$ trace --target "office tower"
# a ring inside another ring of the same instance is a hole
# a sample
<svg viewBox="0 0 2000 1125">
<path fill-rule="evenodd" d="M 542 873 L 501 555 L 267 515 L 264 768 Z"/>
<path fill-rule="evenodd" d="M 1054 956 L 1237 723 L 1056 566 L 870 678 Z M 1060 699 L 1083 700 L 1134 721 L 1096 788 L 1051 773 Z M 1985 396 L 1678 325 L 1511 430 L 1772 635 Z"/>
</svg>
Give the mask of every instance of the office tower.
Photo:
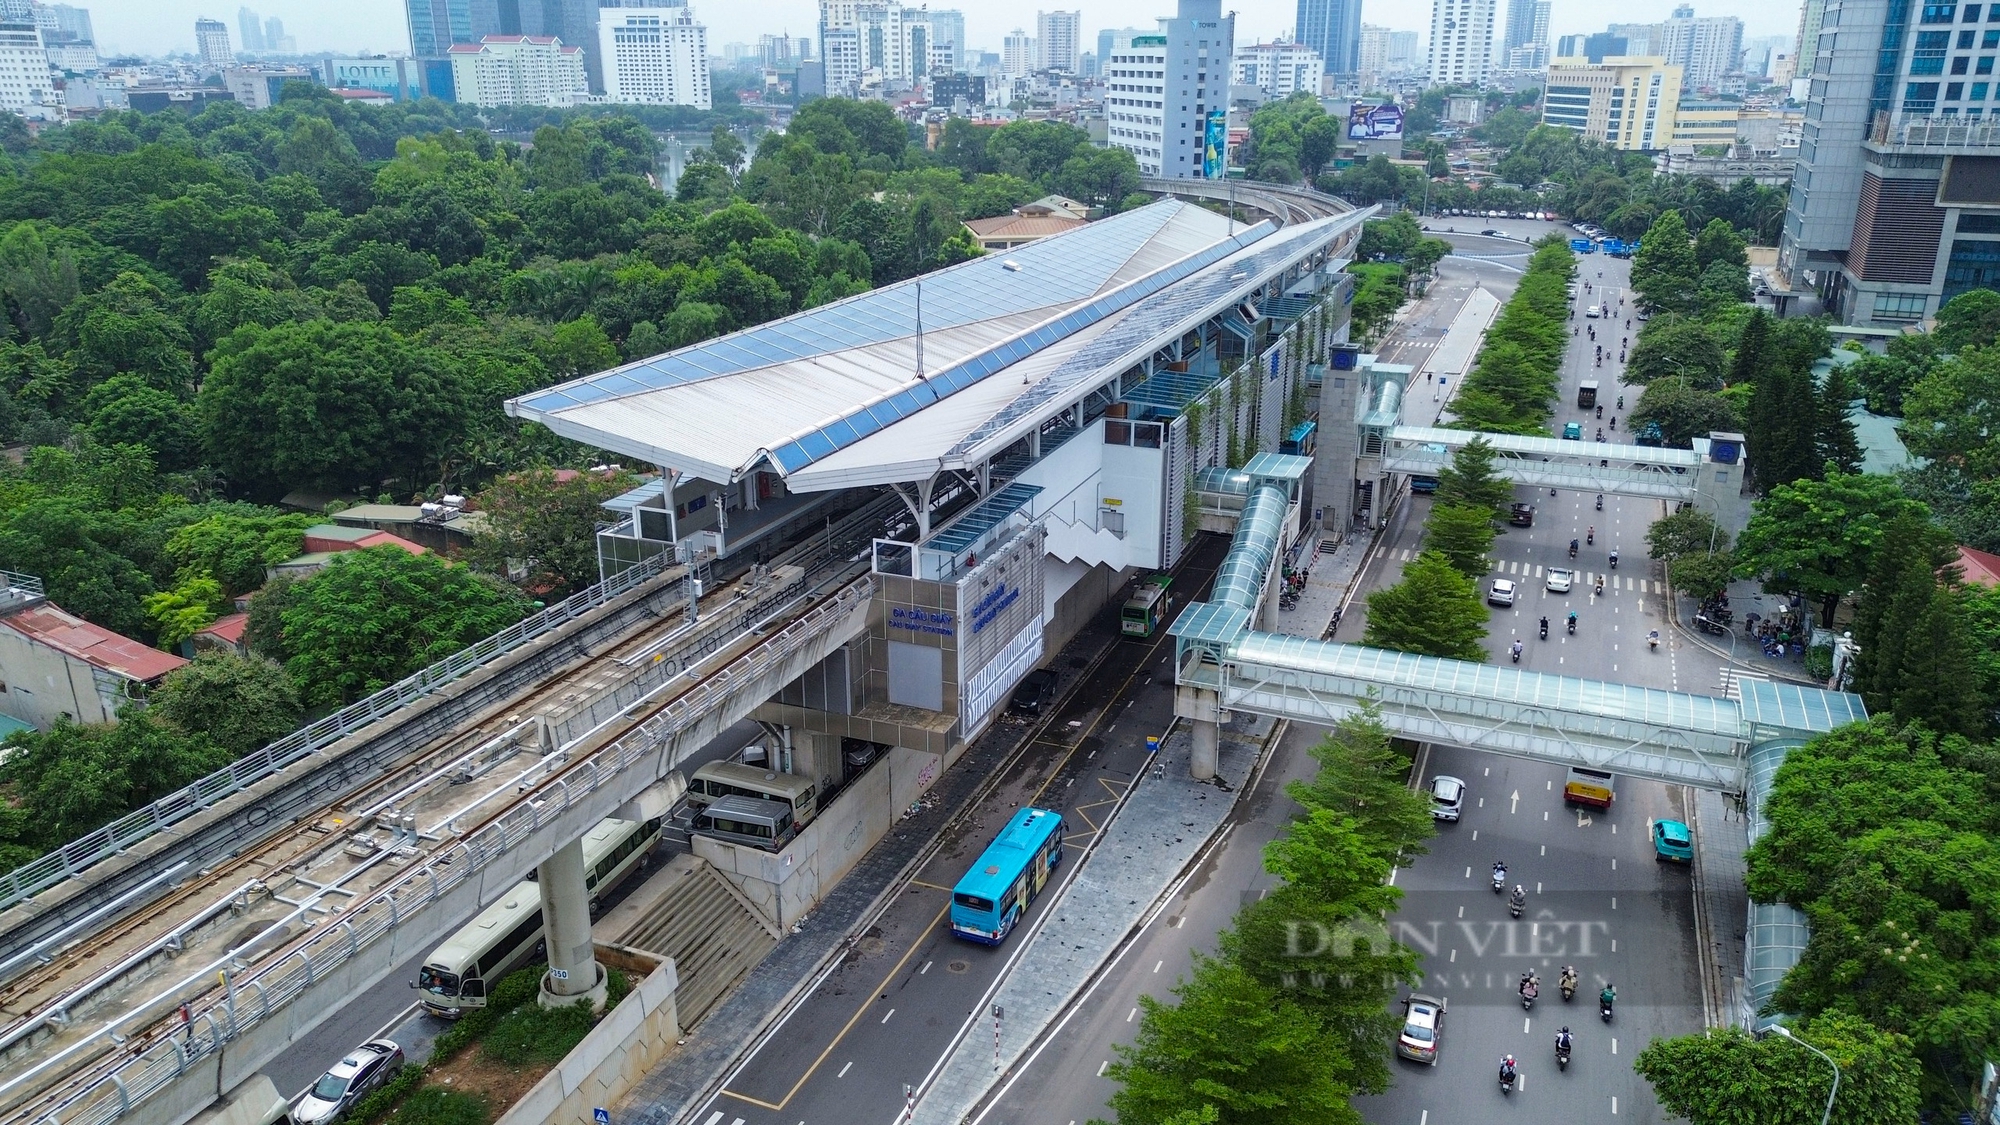
<svg viewBox="0 0 2000 1125">
<path fill-rule="evenodd" d="M 263 37 L 264 50 L 280 54 L 297 54 L 296 40 L 286 33 L 281 18 L 271 17 L 265 21 Z"/>
<path fill-rule="evenodd" d="M 931 10 L 929 14 L 932 41 L 935 49 L 949 48 L 952 61 L 949 68 L 955 71 L 966 70 L 966 53 L 969 47 L 966 37 L 963 12 L 955 10 Z"/>
<path fill-rule="evenodd" d="M 599 14 L 599 51 L 604 67 L 605 95 L 610 102 L 625 104 L 684 105 L 706 110 L 711 108 L 706 31 L 686 6 L 638 8 L 622 7 L 602 9 Z"/>
<path fill-rule="evenodd" d="M 1351 74 L 1360 71 L 1361 0 L 1298 0 L 1296 11 L 1296 40 L 1319 54 L 1328 73 Z"/>
<path fill-rule="evenodd" d="M 1234 72 L 1231 81 L 1233 85 L 1259 88 L 1270 99 L 1279 100 L 1301 91 L 1318 96 L 1324 65 L 1318 53 L 1305 44 L 1282 42 L 1247 45 L 1237 48 L 1232 60 Z"/>
<path fill-rule="evenodd" d="M 1814 71 L 1814 62 L 1818 53 L 1817 43 L 1825 9 L 1825 0 L 1804 0 L 1801 8 L 1799 25 L 1793 53 L 1794 61 L 1794 78 L 1810 78 Z"/>
<path fill-rule="evenodd" d="M 57 24 L 69 42 L 86 43 L 95 43 L 89 10 L 61 3 L 49 6 L 56 17 Z"/>
<path fill-rule="evenodd" d="M 821 0 L 821 56 L 826 63 L 825 80 L 829 93 L 852 93 L 865 78 L 906 86 L 927 76 L 936 57 L 933 27 L 925 10 L 877 0 Z"/>
<path fill-rule="evenodd" d="M 201 18 L 195 22 L 196 43 L 199 59 L 203 66 L 222 67 L 233 65 L 234 57 L 226 25 L 213 19 Z"/>
<path fill-rule="evenodd" d="M 59 103 L 48 59 L 46 45 L 33 22 L 0 22 L 0 110 L 26 114 Z"/>
<path fill-rule="evenodd" d="M 1502 43 L 1500 65 L 1504 69 L 1516 71 L 1532 71 L 1545 69 L 1548 63 L 1549 29 L 1551 0 L 1511 0 L 1506 35 Z"/>
<path fill-rule="evenodd" d="M 1623 39 L 1627 47 L 1621 53 L 1636 57 L 1666 56 L 1667 50 L 1665 24 L 1609 24 L 1605 34 Z"/>
<path fill-rule="evenodd" d="M 237 18 L 242 47 L 245 52 L 262 52 L 265 48 L 262 19 L 259 14 L 245 7 L 240 7 Z"/>
<path fill-rule="evenodd" d="M 1690 88 L 1711 88 L 1718 85 L 1724 75 L 1740 72 L 1743 29 L 1742 21 L 1735 17 L 1694 17 L 1690 7 L 1681 6 L 1665 24 L 1665 48 L 1663 55 L 1669 63 L 1679 65 L 1683 71 L 1685 85 Z"/>
<path fill-rule="evenodd" d="M 447 51 L 452 64 L 454 89 L 460 103 L 489 106 L 518 105 L 565 107 L 577 104 L 590 95 L 581 48 L 565 45 L 557 37 L 522 35 L 487 35 L 477 43 L 453 43 Z"/>
<path fill-rule="evenodd" d="M 1037 69 L 1074 73 L 1077 67 L 1081 33 L 1081 11 L 1059 11 L 1037 12 Z"/>
<path fill-rule="evenodd" d="M 1495 30 L 1495 0 L 1433 0 L 1428 69 L 1432 84 L 1483 86 L 1488 81 L 1492 67 Z"/>
<path fill-rule="evenodd" d="M 1826 306 L 1844 324 L 1896 327 L 1918 323 L 1959 293 L 1976 288 L 2000 288 L 2000 217 L 1996 217 L 1989 170 L 2000 164 L 2000 128 L 1993 124 L 1995 89 L 1990 49 L 1982 48 L 1995 14 L 1988 4 L 1909 6 L 1894 0 L 1826 0 L 1801 144 L 1779 250 L 1779 267 L 1795 289 L 1816 288 Z"/>
<path fill-rule="evenodd" d="M 1002 61 L 1002 72 L 1010 77 L 1031 74 L 1040 58 L 1035 37 L 1028 35 L 1018 28 L 1003 38 Z"/>
<path fill-rule="evenodd" d="M 1161 18 L 1159 34 L 1117 35 L 1104 65 L 1106 88 L 1105 100 L 1109 146 L 1132 152 L 1143 174 L 1179 178 L 1204 177 L 1204 126 L 1211 111 L 1226 113 L 1234 39 L 1234 16 L 1222 13 L 1220 0 L 1180 0 L 1177 16 Z"/>
<path fill-rule="evenodd" d="M 1680 68 L 1657 57 L 1611 57 L 1598 64 L 1571 57 L 1553 60 L 1549 66 L 1542 124 L 1575 130 L 1623 151 L 1647 151 L 1666 148 L 1673 134 L 1682 81 Z"/>
</svg>

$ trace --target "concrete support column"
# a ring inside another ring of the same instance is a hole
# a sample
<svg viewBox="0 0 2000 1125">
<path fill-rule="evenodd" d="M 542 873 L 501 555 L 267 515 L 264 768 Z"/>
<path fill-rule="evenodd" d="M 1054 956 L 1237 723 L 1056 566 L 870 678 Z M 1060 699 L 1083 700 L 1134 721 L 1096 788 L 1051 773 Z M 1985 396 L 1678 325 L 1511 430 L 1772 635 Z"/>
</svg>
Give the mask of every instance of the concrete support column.
<svg viewBox="0 0 2000 1125">
<path fill-rule="evenodd" d="M 1202 782 L 1216 777 L 1219 758 L 1219 733 L 1220 710 L 1218 692 L 1208 689 L 1183 684 L 1176 687 L 1176 714 L 1190 721 L 1192 740 L 1190 767 L 1191 777 Z"/>
<path fill-rule="evenodd" d="M 581 837 L 564 846 L 537 868 L 537 878 L 542 900 L 549 969 L 541 981 L 539 1000 L 543 1007 L 558 1007 L 588 998 L 595 1009 L 602 1009 L 606 1001 L 606 975 L 594 956 L 582 843 Z"/>
</svg>

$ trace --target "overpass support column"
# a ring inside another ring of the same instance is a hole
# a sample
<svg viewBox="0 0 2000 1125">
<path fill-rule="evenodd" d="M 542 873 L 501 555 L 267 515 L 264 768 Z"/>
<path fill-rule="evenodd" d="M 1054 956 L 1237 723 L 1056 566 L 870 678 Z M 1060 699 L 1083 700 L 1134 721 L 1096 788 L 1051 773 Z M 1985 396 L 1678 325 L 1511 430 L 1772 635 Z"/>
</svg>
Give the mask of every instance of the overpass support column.
<svg viewBox="0 0 2000 1125">
<path fill-rule="evenodd" d="M 1214 778 L 1218 768 L 1220 706 L 1218 693 L 1212 690 L 1181 684 L 1176 689 L 1176 714 L 1190 721 L 1192 740 L 1190 765 L 1192 779 L 1204 781 Z"/>
<path fill-rule="evenodd" d="M 587 998 L 595 1009 L 602 1009 L 606 1001 L 606 976 L 601 966 L 595 961 L 581 837 L 570 842 L 537 868 L 537 879 L 542 899 L 549 969 L 541 981 L 539 1001 L 543 1007 L 559 1007 Z"/>
</svg>

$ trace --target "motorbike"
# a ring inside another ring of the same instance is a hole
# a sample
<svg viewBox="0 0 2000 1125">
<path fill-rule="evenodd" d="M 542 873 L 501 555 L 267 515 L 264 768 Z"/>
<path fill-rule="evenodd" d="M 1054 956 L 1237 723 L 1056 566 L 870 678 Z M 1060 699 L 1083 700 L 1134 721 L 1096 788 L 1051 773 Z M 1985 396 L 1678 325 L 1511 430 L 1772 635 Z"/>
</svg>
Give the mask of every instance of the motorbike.
<svg viewBox="0 0 2000 1125">
<path fill-rule="evenodd" d="M 1571 1053 L 1570 1049 L 1559 1045 L 1556 1049 L 1556 1058 L 1560 1070 L 1566 1071 L 1567 1064 L 1570 1058 Z"/>
<path fill-rule="evenodd" d="M 1617 551 L 1612 551 L 1609 556 L 1609 561 L 1610 569 L 1617 569 Z"/>
<path fill-rule="evenodd" d="M 1540 625 L 1539 635 L 1541 640 L 1546 640 L 1548 635 L 1548 623 L 1544 618 Z M 1496 890 L 1499 888 L 1496 884 Z"/>
<path fill-rule="evenodd" d="M 1624 409 L 1624 401 L 1622 395 L 1618 397 L 1616 405 L 1618 409 Z"/>
<path fill-rule="evenodd" d="M 1504 890 L 1507 874 L 1507 868 L 1502 864 L 1496 864 L 1493 869 L 1492 876 L 1492 890 L 1497 894 Z"/>
<path fill-rule="evenodd" d="M 1588 529 L 1587 528 L 1586 545 L 1594 545 L 1594 526 Z"/>
<path fill-rule="evenodd" d="M 1596 432 L 1596 439 L 1599 443 L 1605 440 L 1603 428 L 1599 428 Z"/>
<path fill-rule="evenodd" d="M 1578 545 L 1577 541 L 1573 539 L 1570 544 L 1568 550 L 1569 557 L 1573 559 L 1577 557 L 1578 551 Z"/>
<path fill-rule="evenodd" d="M 1532 1006 L 1538 995 L 1538 988 L 1532 980 L 1523 988 L 1521 995 L 1524 1010 L 1531 1010 Z"/>
<path fill-rule="evenodd" d="M 1502 1067 L 1499 1076 L 1499 1085 L 1503 1095 L 1510 1094 L 1513 1090 L 1516 1078 L 1516 1072 L 1510 1064 Z"/>
<path fill-rule="evenodd" d="M 1601 493 L 1596 498 L 1596 510 L 1603 511 L 1603 497 Z"/>
<path fill-rule="evenodd" d="M 1511 662 L 1519 664 L 1522 652 L 1521 642 L 1515 641 L 1511 648 Z"/>
<path fill-rule="evenodd" d="M 1609 422 L 1609 429 L 1615 431 L 1617 418 L 1614 414 Z M 1621 355 L 1621 361 L 1623 360 L 1623 356 Z"/>
<path fill-rule="evenodd" d="M 1574 973 L 1566 973 L 1559 982 L 1562 999 L 1566 1002 L 1573 1000 L 1577 982 Z"/>
<path fill-rule="evenodd" d="M 1509 899 L 1510 916 L 1517 919 L 1521 917 L 1524 911 L 1526 899 L 1524 891 L 1517 887 L 1515 892 Z"/>
<path fill-rule="evenodd" d="M 1727 633 L 1727 626 L 1711 619 L 1704 615 L 1697 614 L 1693 620 L 1696 627 L 1699 631 L 1712 635 L 1723 635 Z"/>
<path fill-rule="evenodd" d="M 1603 408 L 1600 403 L 1595 409 L 1595 416 L 1599 418 L 1603 418 Z"/>
<path fill-rule="evenodd" d="M 1650 630 L 1647 638 L 1650 650 L 1655 650 L 1659 647 L 1660 639 L 1658 630 Z"/>
<path fill-rule="evenodd" d="M 1608 1024 L 1612 1019 L 1615 994 L 1608 986 L 1599 996 L 1601 1020 Z"/>
<path fill-rule="evenodd" d="M 1575 635 L 1576 631 L 1577 623 L 1576 615 L 1573 613 L 1569 615 L 1567 622 L 1567 631 L 1569 635 Z"/>
</svg>

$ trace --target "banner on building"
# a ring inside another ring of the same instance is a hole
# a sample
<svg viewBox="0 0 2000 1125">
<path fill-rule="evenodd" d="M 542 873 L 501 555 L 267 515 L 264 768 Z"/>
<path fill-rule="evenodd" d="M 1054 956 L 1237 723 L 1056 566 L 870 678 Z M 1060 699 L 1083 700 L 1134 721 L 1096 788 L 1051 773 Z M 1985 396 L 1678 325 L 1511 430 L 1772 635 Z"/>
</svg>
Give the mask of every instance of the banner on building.
<svg viewBox="0 0 2000 1125">
<path fill-rule="evenodd" d="M 1404 125 L 1403 112 L 1400 106 L 1395 104 L 1373 105 L 1354 104 L 1350 108 L 1347 137 L 1351 140 L 1400 140 L 1403 136 Z"/>
<path fill-rule="evenodd" d="M 1203 159 L 1203 177 L 1209 179 L 1223 179 L 1226 171 L 1227 127 L 1227 113 L 1223 109 L 1209 112 L 1205 124 Z"/>
</svg>

